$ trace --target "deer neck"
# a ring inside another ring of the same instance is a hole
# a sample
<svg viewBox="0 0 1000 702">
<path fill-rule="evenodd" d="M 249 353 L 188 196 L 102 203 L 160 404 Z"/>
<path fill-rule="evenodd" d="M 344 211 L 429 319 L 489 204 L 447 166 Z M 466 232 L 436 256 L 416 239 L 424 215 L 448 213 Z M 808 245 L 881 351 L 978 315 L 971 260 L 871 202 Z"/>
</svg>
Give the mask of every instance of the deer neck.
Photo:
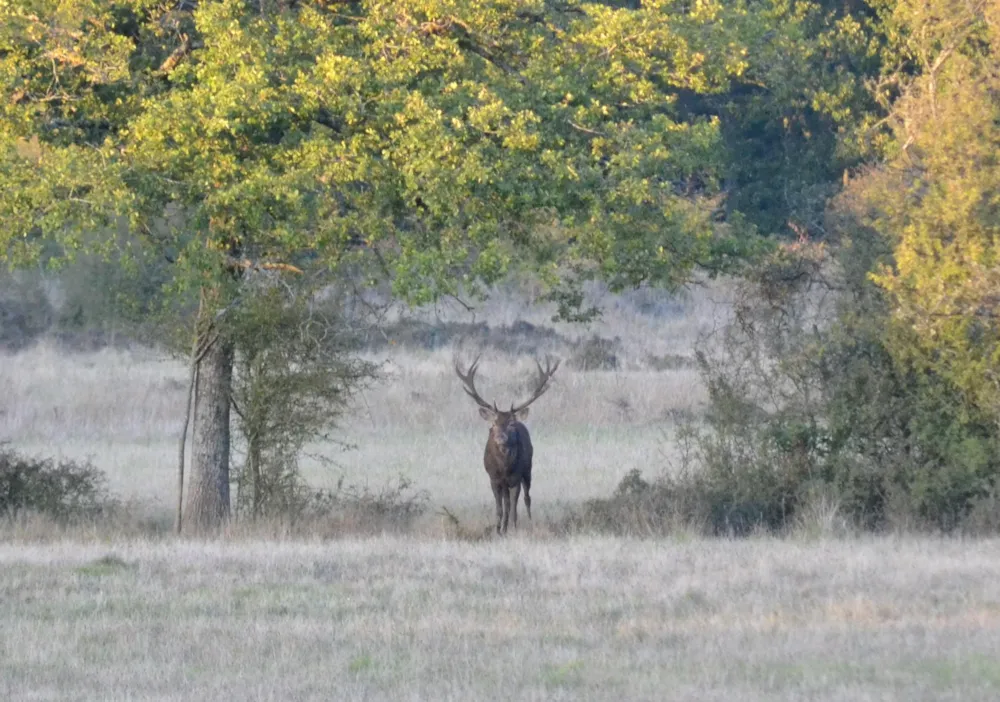
<svg viewBox="0 0 1000 702">
<path fill-rule="evenodd" d="M 505 442 L 499 440 L 495 437 L 491 435 L 489 439 L 490 451 L 493 455 L 500 459 L 505 463 L 512 462 L 517 452 L 517 447 L 516 440 L 509 439 Z"/>
</svg>

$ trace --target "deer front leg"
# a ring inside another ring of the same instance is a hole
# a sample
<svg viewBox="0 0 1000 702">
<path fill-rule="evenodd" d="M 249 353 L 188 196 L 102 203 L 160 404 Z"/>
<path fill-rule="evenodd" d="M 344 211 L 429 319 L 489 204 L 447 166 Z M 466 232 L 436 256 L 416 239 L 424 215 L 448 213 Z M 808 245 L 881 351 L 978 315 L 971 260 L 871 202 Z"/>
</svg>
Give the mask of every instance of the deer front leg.
<svg viewBox="0 0 1000 702">
<path fill-rule="evenodd" d="M 492 489 L 494 494 L 496 506 L 497 524 L 496 528 L 497 534 L 501 534 L 501 528 L 503 517 L 503 503 L 501 486 L 496 483 L 491 483 Z"/>
</svg>

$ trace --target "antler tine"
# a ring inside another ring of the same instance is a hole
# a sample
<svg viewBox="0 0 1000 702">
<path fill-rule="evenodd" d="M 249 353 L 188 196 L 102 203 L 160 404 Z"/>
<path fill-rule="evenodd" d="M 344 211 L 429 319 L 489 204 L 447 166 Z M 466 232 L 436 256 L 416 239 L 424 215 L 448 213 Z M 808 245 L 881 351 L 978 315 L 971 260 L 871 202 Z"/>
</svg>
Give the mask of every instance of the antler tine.
<svg viewBox="0 0 1000 702">
<path fill-rule="evenodd" d="M 549 389 L 549 381 L 559 367 L 561 360 L 557 359 L 553 365 L 550 357 L 546 355 L 546 366 L 544 370 L 536 357 L 535 362 L 538 369 L 538 376 L 535 389 L 529 399 L 516 407 L 512 405 L 510 412 L 514 413 L 523 410 L 536 400 Z"/>
<path fill-rule="evenodd" d="M 558 358 L 552 366 L 550 355 L 546 355 L 546 369 L 543 370 L 540 363 L 535 358 L 535 363 L 538 368 L 540 376 L 546 376 L 546 383 L 558 368 L 562 360 Z"/>
<path fill-rule="evenodd" d="M 456 373 L 463 383 L 463 389 L 479 406 L 489 409 L 495 409 L 479 395 L 474 384 L 474 380 L 481 354 L 479 354 L 470 366 L 467 372 L 463 374 L 457 356 L 454 360 L 454 365 Z"/>
</svg>

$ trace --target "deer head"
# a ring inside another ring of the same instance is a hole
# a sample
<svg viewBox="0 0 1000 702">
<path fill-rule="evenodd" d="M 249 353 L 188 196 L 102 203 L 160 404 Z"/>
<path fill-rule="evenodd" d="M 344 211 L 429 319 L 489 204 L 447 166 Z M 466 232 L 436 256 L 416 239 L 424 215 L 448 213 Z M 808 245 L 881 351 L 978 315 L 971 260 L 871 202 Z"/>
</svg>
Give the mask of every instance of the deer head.
<svg viewBox="0 0 1000 702">
<path fill-rule="evenodd" d="M 516 405 L 512 403 L 509 410 L 503 410 L 498 407 L 495 401 L 491 404 L 484 400 L 475 388 L 475 375 L 478 369 L 479 356 L 463 374 L 457 359 L 455 363 L 455 370 L 463 385 L 463 389 L 479 406 L 479 413 L 482 418 L 492 423 L 491 430 L 491 440 L 499 447 L 510 448 L 509 430 L 513 423 L 528 417 L 529 406 L 549 389 L 549 381 L 559 367 L 560 361 L 553 363 L 547 357 L 545 369 L 536 359 L 538 373 L 532 394 L 528 399 Z"/>
</svg>

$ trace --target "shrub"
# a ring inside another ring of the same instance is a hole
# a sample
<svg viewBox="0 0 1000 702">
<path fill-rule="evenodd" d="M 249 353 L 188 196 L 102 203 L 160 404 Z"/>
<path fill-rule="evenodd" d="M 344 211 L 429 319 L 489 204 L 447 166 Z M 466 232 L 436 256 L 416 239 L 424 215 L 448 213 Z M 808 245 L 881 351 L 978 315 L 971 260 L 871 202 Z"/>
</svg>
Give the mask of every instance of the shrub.
<svg viewBox="0 0 1000 702">
<path fill-rule="evenodd" d="M 668 532 L 674 519 L 677 502 L 670 485 L 665 482 L 652 483 L 643 478 L 640 470 L 634 468 L 622 480 L 611 497 L 587 500 L 580 508 L 571 511 L 564 519 L 558 530 L 568 532 L 591 531 L 626 536 L 657 536 Z"/>
<path fill-rule="evenodd" d="M 618 355 L 620 344 L 618 339 L 612 340 L 594 335 L 590 338 L 576 343 L 567 362 L 568 367 L 581 371 L 604 370 L 617 370 L 620 366 Z"/>
<path fill-rule="evenodd" d="M 626 536 L 658 536 L 690 531 L 709 536 L 747 536 L 759 530 L 778 530 L 790 522 L 793 503 L 788 500 L 787 487 L 772 475 L 740 471 L 739 477 L 684 470 L 679 476 L 662 475 L 648 480 L 636 468 L 623 478 L 612 497 L 589 500 L 568 515 L 561 526 L 564 531 L 594 531 Z"/>
<path fill-rule="evenodd" d="M 233 385 L 233 405 L 238 433 L 245 450 L 245 461 L 232 475 L 237 485 L 237 514 L 253 518 L 281 515 L 296 510 L 305 489 L 299 475 L 298 458 L 307 442 L 327 437 L 348 408 L 353 395 L 377 377 L 377 366 L 355 357 L 347 347 L 349 336 L 346 324 L 332 304 L 323 310 L 314 305 L 308 291 L 274 285 L 273 280 L 264 278 L 229 319 L 238 348 Z"/>
<path fill-rule="evenodd" d="M 279 527 L 282 534 L 315 537 L 335 537 L 347 534 L 370 534 L 407 531 L 426 510 L 430 496 L 424 491 L 414 490 L 410 481 L 403 477 L 378 489 L 349 483 L 342 477 L 333 489 L 314 489 L 305 484 L 297 475 L 290 475 L 288 484 L 271 496 L 281 498 L 281 502 L 274 504 L 258 519 L 245 522 L 252 533 L 260 533 L 256 530 Z"/>
<path fill-rule="evenodd" d="M 25 514 L 39 514 L 61 521 L 99 516 L 110 510 L 114 503 L 106 491 L 104 474 L 89 463 L 79 463 L 69 460 L 55 461 L 49 458 L 38 458 L 24 456 L 5 446 L 0 446 L 0 515 L 9 519 Z"/>
<path fill-rule="evenodd" d="M 424 490 L 414 490 L 411 480 L 401 476 L 395 482 L 388 484 L 377 490 L 364 486 L 347 484 L 342 477 L 334 490 L 321 490 L 313 492 L 305 506 L 304 516 L 315 522 L 323 523 L 337 531 L 357 531 L 369 533 L 387 531 L 407 531 L 415 520 L 425 512 L 430 495 Z"/>
<path fill-rule="evenodd" d="M 822 494 L 845 521 L 865 529 L 915 528 L 945 531 L 960 529 L 975 509 L 977 522 L 982 526 L 985 501 L 1000 475 L 1000 446 L 991 423 L 947 380 L 906 363 L 898 350 L 906 335 L 891 324 L 883 295 L 869 283 L 865 273 L 878 258 L 878 248 L 861 244 L 845 248 L 837 261 L 809 266 L 813 253 L 793 256 L 784 250 L 750 276 L 738 301 L 733 321 L 710 347 L 703 345 L 697 359 L 711 401 L 703 425 L 691 425 L 692 459 L 713 530 L 743 533 L 758 528 L 781 531 L 801 520 L 799 512 Z"/>
</svg>

